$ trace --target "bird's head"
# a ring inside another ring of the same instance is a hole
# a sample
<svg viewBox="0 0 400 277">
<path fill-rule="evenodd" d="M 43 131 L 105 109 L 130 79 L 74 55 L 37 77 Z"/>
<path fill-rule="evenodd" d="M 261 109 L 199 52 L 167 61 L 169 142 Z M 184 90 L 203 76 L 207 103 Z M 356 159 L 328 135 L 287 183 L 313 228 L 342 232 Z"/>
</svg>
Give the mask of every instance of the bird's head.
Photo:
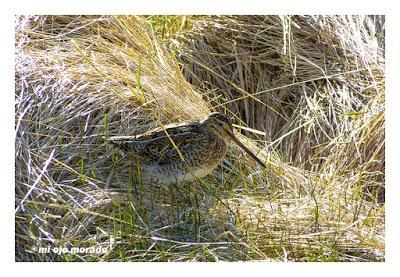
<svg viewBox="0 0 400 277">
<path fill-rule="evenodd" d="M 240 147 L 265 169 L 266 165 L 254 154 L 242 143 L 238 139 L 234 134 L 233 127 L 230 119 L 226 116 L 218 112 L 214 112 L 209 115 L 206 119 L 202 121 L 203 125 L 208 128 L 220 137 L 224 139 L 233 141 L 235 143 Z"/>
<path fill-rule="evenodd" d="M 224 139 L 230 139 L 233 134 L 233 129 L 232 124 L 229 118 L 221 113 L 215 112 L 209 115 L 203 122 L 204 126 L 209 129 L 220 137 Z"/>
</svg>

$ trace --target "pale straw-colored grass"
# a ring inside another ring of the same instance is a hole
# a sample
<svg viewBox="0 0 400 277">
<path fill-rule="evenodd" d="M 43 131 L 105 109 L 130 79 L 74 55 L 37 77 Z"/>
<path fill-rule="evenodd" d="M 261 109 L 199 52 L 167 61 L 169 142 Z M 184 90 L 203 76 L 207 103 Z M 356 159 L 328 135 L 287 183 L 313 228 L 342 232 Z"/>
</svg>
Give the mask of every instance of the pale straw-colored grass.
<svg viewBox="0 0 400 277">
<path fill-rule="evenodd" d="M 214 261 L 257 260 L 280 261 L 380 261 L 384 259 L 384 28 L 383 17 L 350 17 L 204 16 L 200 17 L 70 16 L 21 16 L 16 18 L 16 142 L 16 261 Z M 104 141 L 107 136 L 136 134 L 167 123 L 202 118 L 215 109 L 233 117 L 241 139 L 268 164 L 263 171 L 231 144 L 226 159 L 212 175 L 196 182 L 163 188 L 142 185 L 129 158 L 122 156 Z M 38 247 L 99 247 L 107 247 L 107 253 L 37 254 Z"/>
</svg>

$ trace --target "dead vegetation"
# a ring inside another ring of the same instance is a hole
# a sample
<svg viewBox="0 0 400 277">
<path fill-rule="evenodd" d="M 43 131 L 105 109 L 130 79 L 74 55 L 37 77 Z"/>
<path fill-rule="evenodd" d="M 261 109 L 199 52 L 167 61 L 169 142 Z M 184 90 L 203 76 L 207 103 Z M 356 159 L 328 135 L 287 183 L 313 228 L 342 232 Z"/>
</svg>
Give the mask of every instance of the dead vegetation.
<svg viewBox="0 0 400 277">
<path fill-rule="evenodd" d="M 384 17 L 340 16 L 240 16 L 170 17 L 162 21 L 159 17 L 111 16 L 21 16 L 16 18 L 16 141 L 16 216 L 16 260 L 21 261 L 216 261 L 257 260 L 282 261 L 384 261 Z M 120 156 L 106 144 L 103 137 L 139 133 L 161 124 L 205 117 L 212 110 L 223 111 L 233 117 L 244 141 L 268 163 L 268 169 L 262 172 L 251 160 L 241 159 L 241 152 L 232 146 L 227 158 L 213 175 L 192 184 L 166 188 L 143 187 L 134 177 L 130 160 Z M 42 254 L 36 249 L 49 246 L 54 247 L 106 247 L 106 254 L 81 253 Z"/>
</svg>

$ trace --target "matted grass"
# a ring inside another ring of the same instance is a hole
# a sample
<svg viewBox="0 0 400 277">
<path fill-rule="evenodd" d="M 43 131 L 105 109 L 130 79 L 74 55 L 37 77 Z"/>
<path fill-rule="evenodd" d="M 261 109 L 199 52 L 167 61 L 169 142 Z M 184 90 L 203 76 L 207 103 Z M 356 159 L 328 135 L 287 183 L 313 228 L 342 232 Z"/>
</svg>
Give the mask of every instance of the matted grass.
<svg viewBox="0 0 400 277">
<path fill-rule="evenodd" d="M 21 16 L 16 18 L 16 261 L 229 261 L 246 260 L 293 261 L 384 261 L 384 17 L 326 17 L 234 16 L 230 17 L 148 16 Z M 228 156 L 213 174 L 195 182 L 166 187 L 152 187 L 141 184 L 132 161 L 105 143 L 104 136 L 137 134 L 163 124 L 202 118 L 216 109 L 234 118 L 240 139 L 268 164 L 264 171 L 234 146 L 230 144 Z M 39 247 L 93 247 L 105 247 L 107 253 L 38 253 Z"/>
</svg>

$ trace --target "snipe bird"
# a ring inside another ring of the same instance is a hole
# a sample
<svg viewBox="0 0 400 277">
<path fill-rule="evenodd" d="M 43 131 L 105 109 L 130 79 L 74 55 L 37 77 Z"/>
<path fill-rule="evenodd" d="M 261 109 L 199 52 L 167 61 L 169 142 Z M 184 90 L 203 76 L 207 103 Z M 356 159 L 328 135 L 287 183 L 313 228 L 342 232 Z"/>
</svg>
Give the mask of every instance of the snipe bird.
<svg viewBox="0 0 400 277">
<path fill-rule="evenodd" d="M 252 157 L 255 161 L 265 168 L 265 164 L 234 136 L 232 124 L 228 117 L 220 113 L 215 112 L 210 114 L 207 118 L 201 121 L 177 124 L 170 124 L 163 127 L 165 128 L 157 128 L 142 134 L 134 136 L 120 136 L 110 137 L 108 141 L 139 160 L 140 166 L 141 178 L 143 182 L 162 184 L 166 185 L 186 181 L 192 181 L 197 178 L 201 178 L 211 173 L 225 156 L 227 150 L 226 141 L 233 141 Z"/>
</svg>

